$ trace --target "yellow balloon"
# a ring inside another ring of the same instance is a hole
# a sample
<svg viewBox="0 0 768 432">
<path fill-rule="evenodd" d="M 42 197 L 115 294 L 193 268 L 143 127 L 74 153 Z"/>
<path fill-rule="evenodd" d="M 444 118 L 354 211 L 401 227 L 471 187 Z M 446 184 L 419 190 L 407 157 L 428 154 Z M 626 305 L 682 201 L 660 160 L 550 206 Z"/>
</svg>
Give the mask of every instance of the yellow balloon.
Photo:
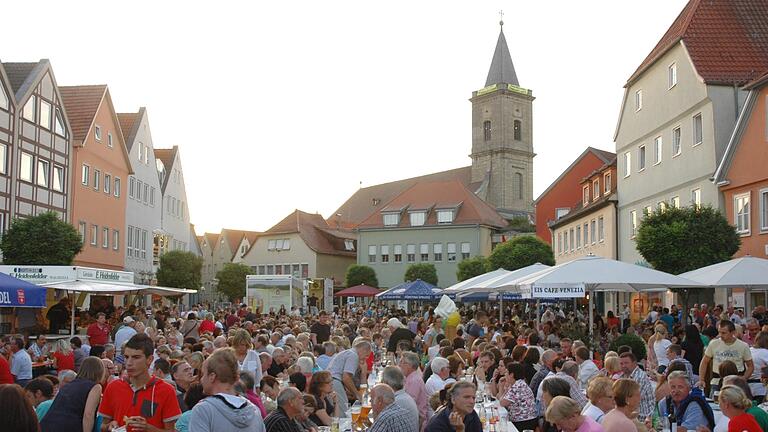
<svg viewBox="0 0 768 432">
<path fill-rule="evenodd" d="M 457 327 L 460 322 L 460 316 L 458 312 L 452 312 L 444 322 L 444 326 L 448 326 Z"/>
</svg>

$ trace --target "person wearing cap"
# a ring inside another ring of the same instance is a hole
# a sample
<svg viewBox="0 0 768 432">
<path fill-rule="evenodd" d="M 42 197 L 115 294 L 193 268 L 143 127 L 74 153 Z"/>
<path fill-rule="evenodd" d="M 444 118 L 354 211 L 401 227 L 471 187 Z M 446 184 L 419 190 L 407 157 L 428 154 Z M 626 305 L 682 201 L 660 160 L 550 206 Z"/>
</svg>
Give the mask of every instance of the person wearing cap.
<svg viewBox="0 0 768 432">
<path fill-rule="evenodd" d="M 392 318 L 388 320 L 387 325 L 391 333 L 387 346 L 387 352 L 396 353 L 398 345 L 400 341 L 407 341 L 412 346 L 415 334 L 408 329 L 398 318 Z"/>
<path fill-rule="evenodd" d="M 128 341 L 131 337 L 137 334 L 137 331 L 134 329 L 136 321 L 130 316 L 123 317 L 123 324 L 121 328 L 116 332 L 114 339 L 114 343 L 116 348 L 118 352 L 120 352 L 124 343 Z"/>
</svg>

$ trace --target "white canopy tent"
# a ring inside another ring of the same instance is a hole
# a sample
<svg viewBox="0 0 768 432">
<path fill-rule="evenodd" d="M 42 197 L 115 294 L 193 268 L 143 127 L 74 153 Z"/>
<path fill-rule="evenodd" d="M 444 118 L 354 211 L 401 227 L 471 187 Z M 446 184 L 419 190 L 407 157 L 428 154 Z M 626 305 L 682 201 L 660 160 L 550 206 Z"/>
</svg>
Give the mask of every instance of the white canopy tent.
<svg viewBox="0 0 768 432">
<path fill-rule="evenodd" d="M 509 274 L 510 271 L 503 269 L 497 269 L 457 283 L 445 289 L 444 288 L 444 293 L 461 293 L 475 288 L 479 286 L 484 286 L 485 282 L 496 279 L 501 276 Z"/>
<path fill-rule="evenodd" d="M 695 281 L 710 287 L 743 288 L 748 291 L 753 290 L 768 290 L 768 260 L 755 257 L 749 256 L 738 258 L 704 267 L 678 275 L 681 277 Z"/>
<path fill-rule="evenodd" d="M 546 269 L 497 287 L 498 291 L 520 290 L 524 297 L 537 298 L 565 298 L 582 297 L 587 293 L 602 292 L 642 292 L 665 291 L 670 288 L 688 288 L 703 287 L 703 284 L 684 278 L 641 266 L 596 256 L 587 256 Z M 594 296 L 589 296 L 589 330 L 591 334 L 594 320 L 592 312 Z"/>
</svg>

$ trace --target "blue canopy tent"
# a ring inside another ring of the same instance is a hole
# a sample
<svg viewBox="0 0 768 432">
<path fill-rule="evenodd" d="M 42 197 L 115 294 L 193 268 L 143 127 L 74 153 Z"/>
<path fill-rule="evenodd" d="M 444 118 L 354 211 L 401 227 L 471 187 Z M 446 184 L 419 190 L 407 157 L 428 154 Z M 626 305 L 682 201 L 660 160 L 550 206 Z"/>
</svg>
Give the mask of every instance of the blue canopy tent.
<svg viewBox="0 0 768 432">
<path fill-rule="evenodd" d="M 377 300 L 411 300 L 422 301 L 439 300 L 442 296 L 443 290 L 419 279 L 415 281 L 402 283 L 388 290 L 376 295 Z"/>
<path fill-rule="evenodd" d="M 44 308 L 46 305 L 46 299 L 47 289 L 43 287 L 15 278 L 4 273 L 0 273 L 0 307 L 13 307 Z"/>
</svg>

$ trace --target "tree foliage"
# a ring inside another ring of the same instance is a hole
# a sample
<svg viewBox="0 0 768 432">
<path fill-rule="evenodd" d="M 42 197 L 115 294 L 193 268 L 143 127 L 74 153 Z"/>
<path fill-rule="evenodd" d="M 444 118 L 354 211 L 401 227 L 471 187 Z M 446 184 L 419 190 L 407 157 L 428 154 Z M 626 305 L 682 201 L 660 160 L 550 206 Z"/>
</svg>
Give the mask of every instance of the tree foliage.
<svg viewBox="0 0 768 432">
<path fill-rule="evenodd" d="M 414 281 L 418 279 L 431 284 L 437 286 L 438 280 L 436 269 L 433 263 L 417 263 L 409 266 L 406 270 L 404 277 L 404 282 Z"/>
<path fill-rule="evenodd" d="M 491 271 L 501 268 L 511 271 L 537 263 L 549 265 L 554 265 L 555 261 L 553 252 L 550 246 L 536 236 L 528 235 L 515 237 L 508 241 L 498 245 L 493 251 L 488 258 L 488 265 L 487 270 Z"/>
<path fill-rule="evenodd" d="M 345 276 L 346 288 L 363 284 L 373 287 L 378 287 L 378 280 L 374 269 L 368 266 L 353 264 L 348 267 Z"/>
<path fill-rule="evenodd" d="M 244 298 L 246 293 L 246 275 L 256 274 L 250 266 L 240 263 L 226 263 L 223 268 L 217 272 L 216 277 L 218 280 L 217 290 L 231 301 Z"/>
<path fill-rule="evenodd" d="M 3 260 L 4 264 L 33 265 L 71 265 L 74 258 L 82 249 L 83 245 L 80 235 L 73 226 L 59 219 L 56 213 L 48 212 L 36 216 L 23 219 L 15 219 L 2 238 L 0 244 L 3 254 Z"/>
<path fill-rule="evenodd" d="M 630 346 L 634 355 L 638 361 L 646 358 L 647 353 L 645 341 L 638 335 L 626 333 L 614 340 L 609 346 L 609 350 L 614 351 L 618 351 L 618 348 L 624 345 Z"/>
<path fill-rule="evenodd" d="M 528 233 L 535 232 L 536 229 L 534 224 L 532 224 L 528 218 L 524 216 L 516 216 L 508 221 L 509 224 L 508 227 L 518 232 L 524 233 Z"/>
<path fill-rule="evenodd" d="M 177 250 L 167 252 L 160 256 L 160 263 L 157 274 L 158 285 L 169 287 L 197 290 L 201 287 L 201 273 L 203 262 L 202 258 L 190 252 Z"/>
<path fill-rule="evenodd" d="M 720 212 L 708 206 L 699 208 L 691 207 L 678 208 L 670 206 L 663 211 L 655 211 L 645 216 L 639 226 L 635 241 L 637 250 L 654 269 L 673 274 L 678 274 L 728 260 L 737 252 L 740 246 L 740 239 L 735 229 Z"/>
<path fill-rule="evenodd" d="M 477 256 L 465 259 L 458 263 L 457 274 L 457 280 L 460 282 L 482 274 L 486 273 L 487 269 L 487 259 L 482 256 Z"/>
</svg>

